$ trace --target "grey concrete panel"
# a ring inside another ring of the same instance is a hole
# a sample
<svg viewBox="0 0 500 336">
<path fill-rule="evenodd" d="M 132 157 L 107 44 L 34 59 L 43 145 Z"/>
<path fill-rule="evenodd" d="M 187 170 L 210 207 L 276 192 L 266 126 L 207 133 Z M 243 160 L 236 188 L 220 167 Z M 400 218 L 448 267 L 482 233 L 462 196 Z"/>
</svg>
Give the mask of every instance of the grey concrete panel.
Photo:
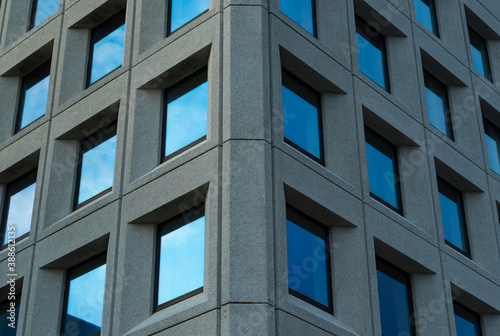
<svg viewBox="0 0 500 336">
<path fill-rule="evenodd" d="M 273 307 L 265 304 L 259 304 L 255 303 L 251 304 L 243 304 L 232 303 L 221 306 L 220 316 L 220 336 L 241 335 L 247 335 L 251 336 L 262 335 L 267 335 L 271 336 L 276 335 L 275 328 L 275 311 Z"/>
</svg>

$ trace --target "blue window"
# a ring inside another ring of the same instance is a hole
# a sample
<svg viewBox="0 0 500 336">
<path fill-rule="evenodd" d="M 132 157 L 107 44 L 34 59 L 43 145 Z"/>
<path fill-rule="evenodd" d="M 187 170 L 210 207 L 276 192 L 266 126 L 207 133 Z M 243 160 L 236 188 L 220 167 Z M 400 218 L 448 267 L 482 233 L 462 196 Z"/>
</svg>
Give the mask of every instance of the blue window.
<svg viewBox="0 0 500 336">
<path fill-rule="evenodd" d="M 416 17 L 419 22 L 435 35 L 439 37 L 436 15 L 435 3 L 434 0 L 415 0 L 415 7 Z"/>
<path fill-rule="evenodd" d="M 331 285 L 329 248 L 328 229 L 312 219 L 304 215 L 291 207 L 287 207 L 287 247 L 288 269 L 288 279 L 289 293 L 328 312 L 333 312 Z"/>
<path fill-rule="evenodd" d="M 206 139 L 207 129 L 207 99 L 208 93 L 207 74 L 207 70 L 203 69 L 172 87 L 165 92 L 165 136 L 163 156 L 168 159 L 182 151 L 197 144 Z"/>
<path fill-rule="evenodd" d="M 282 93 L 283 123 L 284 141 L 311 158 L 323 164 L 323 146 L 321 120 L 320 95 L 316 91 L 287 72 L 283 70 L 282 77 Z"/>
<path fill-rule="evenodd" d="M 500 174 L 500 130 L 490 122 L 487 119 L 483 118 L 484 127 L 485 133 L 485 137 L 487 148 L 489 162 L 490 168 L 498 174 Z"/>
<path fill-rule="evenodd" d="M 438 179 L 439 201 L 445 241 L 448 245 L 470 258 L 469 242 L 468 241 L 462 195 L 459 191 L 443 180 L 439 178 Z"/>
<path fill-rule="evenodd" d="M 204 205 L 200 205 L 169 220 L 159 227 L 158 242 L 158 250 L 156 288 L 157 289 L 156 302 L 156 311 L 170 305 L 174 304 L 186 298 L 203 292 L 204 278 L 204 260 L 205 224 Z"/>
<path fill-rule="evenodd" d="M 491 72 L 489 60 L 487 47 L 485 39 L 476 32 L 472 28 L 468 27 L 470 43 L 472 57 L 474 69 L 490 81 L 492 81 L 492 77 Z"/>
<path fill-rule="evenodd" d="M 370 195 L 377 200 L 399 213 L 402 214 L 402 209 L 400 187 L 398 169 L 398 165 L 397 150 L 395 146 L 368 128 L 365 128 L 366 151 L 367 159 L 368 176 Z"/>
<path fill-rule="evenodd" d="M 65 304 L 61 336 L 88 336 L 99 335 L 101 330 L 105 287 L 106 265 L 106 255 L 102 254 L 67 271 L 67 281 L 65 297 Z"/>
<path fill-rule="evenodd" d="M 2 222 L 0 235 L 1 241 L 1 246 L 8 244 L 8 239 L 14 239 L 18 240 L 28 234 L 30 230 L 32 219 L 36 186 L 36 169 L 7 185 L 6 193 L 3 206 Z"/>
<path fill-rule="evenodd" d="M 19 310 L 21 293 L 17 291 L 16 287 L 15 299 L 14 297 L 12 301 L 8 299 L 0 303 L 0 335 L 5 336 L 15 336 L 18 329 L 19 314 Z M 14 323 L 15 328 L 8 326 L 12 323 L 9 317 L 15 317 L 15 325 Z M 18 283 L 15 284 L 18 286 Z"/>
<path fill-rule="evenodd" d="M 50 16 L 58 10 L 59 4 L 59 0 L 33 0 L 32 4 L 32 8 L 30 24 L 29 28 L 31 29 L 47 19 Z"/>
<path fill-rule="evenodd" d="M 75 208 L 80 207 L 99 197 L 112 190 L 116 145 L 116 122 L 115 122 L 98 131 L 80 142 L 80 149 L 76 191 L 75 198 Z"/>
<path fill-rule="evenodd" d="M 426 94 L 427 109 L 430 123 L 439 130 L 453 140 L 453 133 L 447 91 L 447 87 L 428 72 L 424 71 L 425 94 Z"/>
<path fill-rule="evenodd" d="M 380 86 L 387 91 L 390 91 L 387 63 L 385 37 L 382 35 L 374 28 L 356 15 L 356 33 L 359 70 Z"/>
<path fill-rule="evenodd" d="M 453 303 L 454 309 L 454 313 L 457 336 L 481 336 L 482 334 L 481 330 L 480 317 L 479 315 L 466 307 L 456 302 Z"/>
<path fill-rule="evenodd" d="M 50 61 L 48 61 L 24 77 L 22 82 L 16 126 L 16 132 L 30 124 L 44 115 L 46 111 L 49 85 L 50 69 Z"/>
<path fill-rule="evenodd" d="M 282 12 L 307 31 L 312 35 L 316 37 L 315 16 L 315 0 L 279 0 L 279 8 L 281 12 Z"/>
<path fill-rule="evenodd" d="M 415 330 L 412 317 L 413 313 L 413 306 L 412 302 L 410 276 L 406 273 L 398 268 L 380 259 L 377 259 L 377 276 L 380 316 L 382 331 L 382 335 L 387 336 L 415 335 Z"/>
<path fill-rule="evenodd" d="M 123 10 L 92 30 L 91 39 L 87 85 L 89 85 L 95 82 L 107 74 L 121 66 L 123 61 L 124 36 L 125 32 L 125 11 Z"/>
<path fill-rule="evenodd" d="M 169 17 L 168 34 L 176 30 L 198 16 L 205 12 L 209 10 L 209 0 L 169 0 Z"/>
</svg>

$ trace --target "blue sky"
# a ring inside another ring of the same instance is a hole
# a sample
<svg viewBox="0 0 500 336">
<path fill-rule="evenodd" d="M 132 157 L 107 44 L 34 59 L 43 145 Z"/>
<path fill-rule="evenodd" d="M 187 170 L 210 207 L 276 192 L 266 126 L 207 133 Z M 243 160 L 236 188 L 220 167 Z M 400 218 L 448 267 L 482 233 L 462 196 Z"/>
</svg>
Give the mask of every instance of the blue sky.
<svg viewBox="0 0 500 336">
<path fill-rule="evenodd" d="M 172 3 L 171 27 L 170 31 L 173 31 L 191 20 L 209 8 L 209 0 L 174 0 Z"/>
<path fill-rule="evenodd" d="M 13 225 L 16 227 L 16 238 L 30 231 L 31 222 L 33 210 L 35 192 L 36 188 L 36 183 L 34 183 L 15 194 L 11 197 L 9 207 L 7 221 L 7 228 Z M 2 244 L 6 244 L 8 240 L 8 236 L 6 236 Z"/>
<path fill-rule="evenodd" d="M 111 71 L 122 65 L 125 28 L 125 24 L 124 24 L 99 41 L 94 45 L 92 63 L 92 67 L 90 83 L 92 83 L 99 79 Z"/>
<path fill-rule="evenodd" d="M 22 118 L 20 128 L 24 127 L 45 114 L 47 102 L 49 83 L 50 76 L 48 76 L 36 84 L 26 91 L 24 103 L 23 107 Z"/>
<path fill-rule="evenodd" d="M 38 0 L 34 26 L 38 25 L 38 24 L 47 19 L 47 18 L 58 10 L 59 2 L 59 0 Z"/>
</svg>

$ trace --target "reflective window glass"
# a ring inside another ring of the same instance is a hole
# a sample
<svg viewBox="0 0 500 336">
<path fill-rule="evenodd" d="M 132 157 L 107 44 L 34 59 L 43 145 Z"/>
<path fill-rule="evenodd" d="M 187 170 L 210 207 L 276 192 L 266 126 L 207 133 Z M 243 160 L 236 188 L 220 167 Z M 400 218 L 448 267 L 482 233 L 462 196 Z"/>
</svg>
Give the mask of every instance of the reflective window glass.
<svg viewBox="0 0 500 336">
<path fill-rule="evenodd" d="M 442 179 L 438 178 L 439 199 L 444 236 L 446 243 L 463 254 L 469 256 L 469 246 L 466 228 L 465 218 L 461 193 Z"/>
<path fill-rule="evenodd" d="M 0 335 L 5 336 L 15 336 L 18 329 L 19 321 L 19 310 L 21 293 L 17 291 L 13 300 L 8 299 L 0 303 Z M 16 282 L 16 291 L 19 284 Z M 9 318 L 14 317 L 14 320 Z"/>
<path fill-rule="evenodd" d="M 113 123 L 107 127 L 102 129 L 85 139 L 81 141 L 80 148 L 80 161 L 78 173 L 78 180 L 76 199 L 76 205 L 80 205 L 84 202 L 88 201 L 110 190 L 113 183 L 116 143 L 116 123 Z"/>
<path fill-rule="evenodd" d="M 59 0 L 33 0 L 32 7 L 32 13 L 30 23 L 30 29 L 36 26 L 45 20 L 54 13 L 58 10 L 59 4 Z"/>
<path fill-rule="evenodd" d="M 282 12 L 307 31 L 312 35 L 315 36 L 315 5 L 314 0 L 279 0 L 279 8 L 281 12 Z"/>
<path fill-rule="evenodd" d="M 457 336 L 480 336 L 482 335 L 480 323 L 480 318 L 478 314 L 458 303 L 454 301 L 454 313 Z"/>
<path fill-rule="evenodd" d="M 206 69 L 189 77 L 166 91 L 165 132 L 164 156 L 169 157 L 176 154 L 179 151 L 206 139 L 207 129 L 207 98 L 208 92 L 207 73 Z"/>
<path fill-rule="evenodd" d="M 47 104 L 49 83 L 50 71 L 50 60 L 23 78 L 20 96 L 16 129 L 18 131 L 44 115 L 45 115 Z"/>
<path fill-rule="evenodd" d="M 486 78 L 491 81 L 492 81 L 490 66 L 487 47 L 485 39 L 479 35 L 479 34 L 469 27 L 469 34 L 471 51 L 474 69 Z"/>
<path fill-rule="evenodd" d="M 377 259 L 377 278 L 382 335 L 387 336 L 415 335 L 415 332 L 412 320 L 413 311 L 411 295 L 410 278 L 408 274 L 383 260 Z"/>
<path fill-rule="evenodd" d="M 430 31 L 437 36 L 439 36 L 438 32 L 436 16 L 435 5 L 434 0 L 415 0 L 415 7 L 416 17 L 419 22 L 423 25 Z"/>
<path fill-rule="evenodd" d="M 485 134 L 485 138 L 487 147 L 488 156 L 490 168 L 498 174 L 500 174 L 500 130 L 496 127 L 490 122 L 486 119 L 483 118 Z"/>
<path fill-rule="evenodd" d="M 328 245 L 328 229 L 292 208 L 287 207 L 287 245 L 288 267 L 288 284 L 290 293 L 318 307 L 327 311 L 332 312 L 332 305 L 331 284 Z"/>
<path fill-rule="evenodd" d="M 3 208 L 3 215 L 1 236 L 3 245 L 7 244 L 9 239 L 18 239 L 29 232 L 31 226 L 36 186 L 36 170 L 33 171 L 13 182 L 7 186 L 6 195 Z"/>
<path fill-rule="evenodd" d="M 170 0 L 169 5 L 170 5 L 169 32 L 170 33 L 176 30 L 196 17 L 209 9 L 209 0 Z"/>
<path fill-rule="evenodd" d="M 90 61 L 90 67 L 88 81 L 88 86 L 115 69 L 122 65 L 123 57 L 124 38 L 125 30 L 125 11 L 121 11 L 110 19 L 92 30 L 91 38 Z"/>
<path fill-rule="evenodd" d="M 164 307 L 177 302 L 189 296 L 202 292 L 204 281 L 204 261 L 205 219 L 203 206 L 199 206 L 189 211 L 184 213 L 169 220 L 159 228 L 159 237 L 157 291 L 157 310 Z"/>
<path fill-rule="evenodd" d="M 369 187 L 371 196 L 399 213 L 402 213 L 400 190 L 397 161 L 397 150 L 395 146 L 368 128 L 365 128 L 366 148 L 368 175 Z"/>
<path fill-rule="evenodd" d="M 105 285 L 106 265 L 105 263 L 106 255 L 101 255 L 68 271 L 68 279 L 66 291 L 65 311 L 63 317 L 62 336 L 86 336 L 97 335 L 101 332 Z"/>
<path fill-rule="evenodd" d="M 283 123 L 284 141 L 308 156 L 322 163 L 323 161 L 323 152 L 320 105 L 320 94 L 287 72 L 283 70 L 282 81 L 282 93 Z"/>
<path fill-rule="evenodd" d="M 453 136 L 447 91 L 447 87 L 427 72 L 424 70 L 424 77 L 427 108 L 430 123 L 439 130 L 453 140 Z"/>
<path fill-rule="evenodd" d="M 385 37 L 382 35 L 371 26 L 359 17 L 356 17 L 356 34 L 357 42 L 358 62 L 359 70 L 384 89 L 390 91 L 388 75 L 386 54 Z"/>
</svg>

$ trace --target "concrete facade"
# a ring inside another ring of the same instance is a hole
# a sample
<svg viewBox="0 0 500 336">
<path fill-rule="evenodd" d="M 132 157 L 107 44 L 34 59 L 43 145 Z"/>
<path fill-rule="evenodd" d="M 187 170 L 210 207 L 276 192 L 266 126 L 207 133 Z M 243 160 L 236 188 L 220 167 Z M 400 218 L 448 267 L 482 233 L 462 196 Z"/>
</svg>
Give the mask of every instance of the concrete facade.
<svg viewBox="0 0 500 336">
<path fill-rule="evenodd" d="M 500 125 L 500 5 L 497 0 L 435 0 L 441 38 L 435 37 L 416 20 L 413 0 L 316 0 L 317 39 L 279 11 L 278 0 L 210 0 L 209 10 L 166 37 L 166 0 L 60 0 L 58 12 L 27 33 L 30 0 L 0 0 L 0 201 L 9 183 L 36 167 L 39 173 L 30 236 L 18 242 L 16 259 L 21 301 L 17 335 L 58 335 L 61 323 L 66 269 L 107 250 L 107 263 L 102 335 L 346 335 L 381 335 L 375 257 L 381 257 L 411 274 L 417 336 L 456 336 L 452 303 L 454 299 L 481 315 L 483 336 L 500 335 L 500 176 L 490 169 L 481 115 Z M 206 204 L 204 292 L 153 313 L 156 226 L 202 201 Z M 287 293 L 286 204 L 292 205 L 329 228 L 331 243 L 333 315 Z M 162 91 L 203 67 L 208 66 L 208 117 L 207 140 L 160 164 Z M 324 167 L 283 142 L 280 69 L 284 68 L 321 93 L 325 158 Z M 113 191 L 85 206 L 72 211 L 79 140 L 111 120 L 118 120 L 117 142 Z M 404 217 L 369 197 L 364 134 L 365 124 L 398 146 Z M 126 29 L 123 66 L 86 89 L 85 81 L 90 29 L 126 7 Z M 386 92 L 358 70 L 354 14 L 376 23 L 386 37 L 391 93 Z M 439 207 L 437 176 L 445 179 L 463 193 L 472 257 L 468 258 L 445 245 Z M 14 126 L 22 76 L 51 58 L 49 98 L 45 115 L 14 135 Z M 426 68 L 448 86 L 455 142 L 444 136 L 428 122 L 422 68 Z M 473 26 L 488 42 L 493 84 L 473 69 L 466 25 Z M 7 250 L 0 250 L 0 270 L 7 270 Z M 7 282 L 7 271 L 1 271 L 0 280 Z"/>
</svg>

